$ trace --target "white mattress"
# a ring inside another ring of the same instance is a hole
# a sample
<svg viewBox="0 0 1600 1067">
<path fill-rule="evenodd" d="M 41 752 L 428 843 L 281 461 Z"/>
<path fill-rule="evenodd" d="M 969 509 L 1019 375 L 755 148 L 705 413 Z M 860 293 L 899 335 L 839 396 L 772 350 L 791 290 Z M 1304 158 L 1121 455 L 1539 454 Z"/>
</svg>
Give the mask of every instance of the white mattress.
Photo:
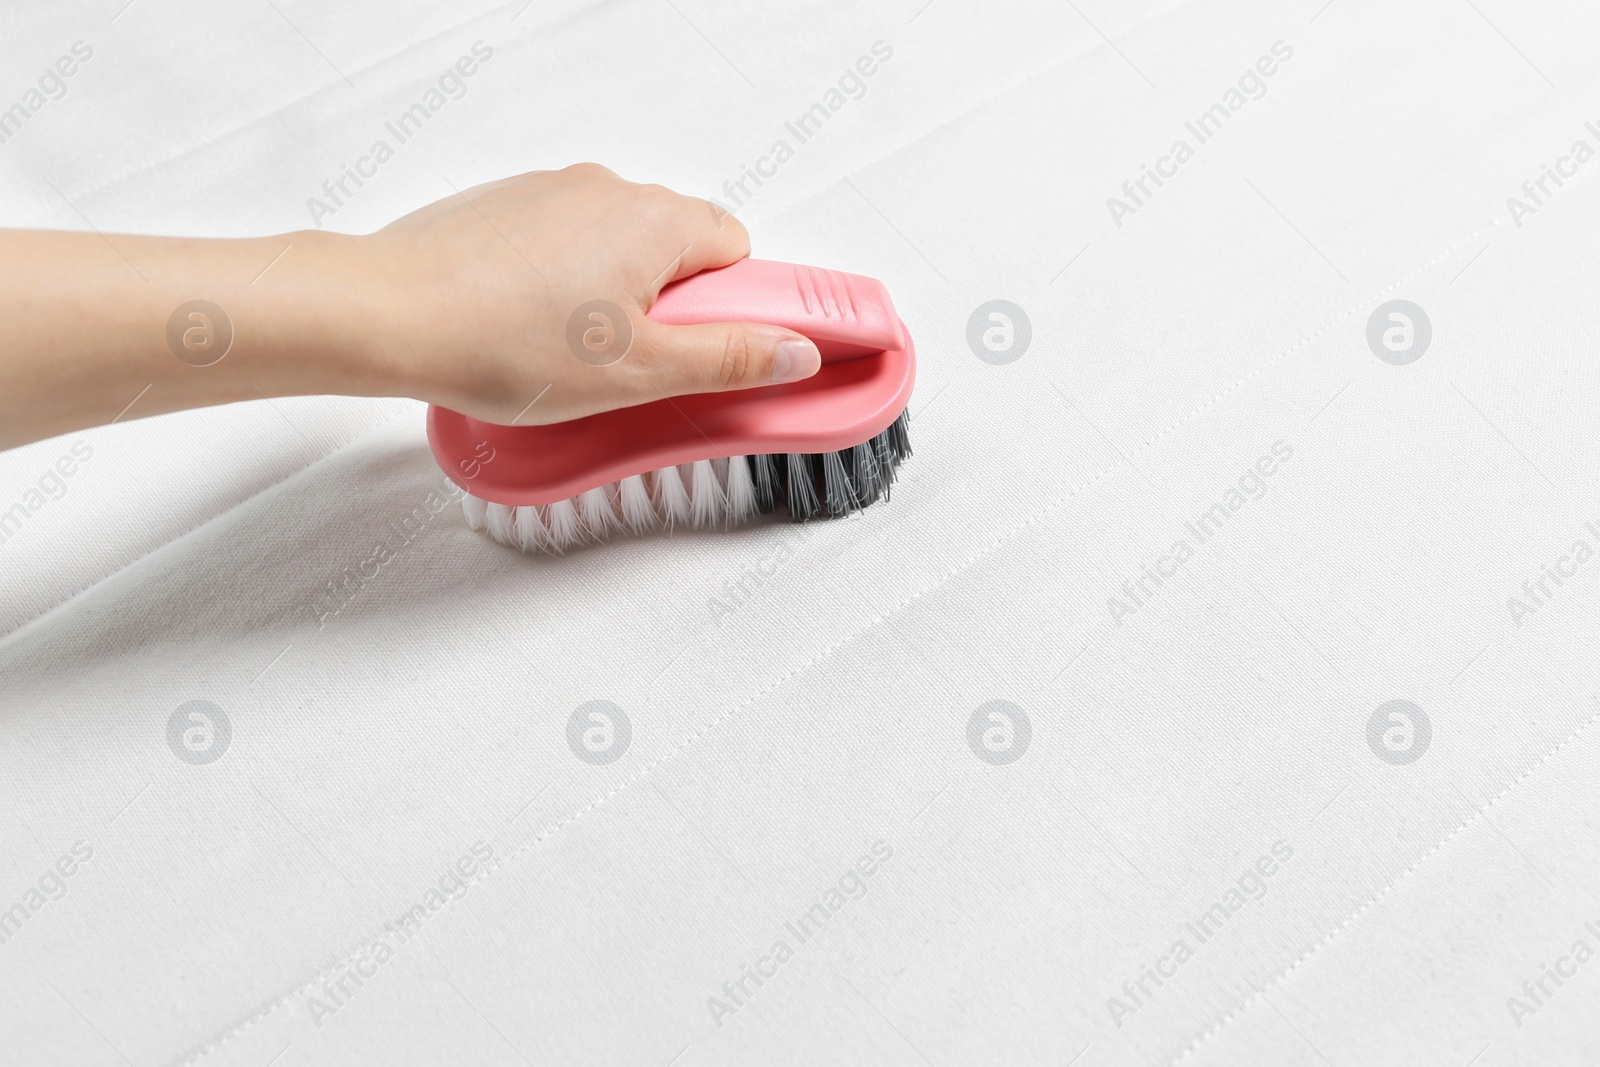
<svg viewBox="0 0 1600 1067">
<path fill-rule="evenodd" d="M 98 429 L 0 454 L 0 511 L 23 505 L 0 547 L 0 910 L 0 1060 L 9 1063 L 1070 1064 L 1550 1064 L 1600 1061 L 1600 866 L 1596 650 L 1600 537 L 1600 368 L 1593 356 L 1600 164 L 1571 153 L 1600 147 L 1594 7 L 1571 2 L 901 2 L 687 0 L 209 4 L 193 0 L 34 4 L 5 14 L 3 108 L 82 40 L 94 54 L 0 149 L 0 225 L 223 235 L 312 226 L 308 203 L 479 40 L 494 56 L 324 227 L 362 233 L 457 186 L 585 159 L 738 207 L 760 254 L 884 278 L 919 345 L 910 459 L 891 501 L 842 522 L 630 540 L 557 558 L 525 558 L 472 533 L 454 509 L 399 526 L 438 484 L 417 405 L 329 398 L 244 404 Z M 1032 341 L 998 355 L 968 345 L 969 321 L 993 299 L 1022 308 Z M 624 712 L 606 763 L 577 758 L 568 721 L 592 700 Z M 1423 310 L 1432 340 L 1400 353 L 1367 343 L 1398 299 Z M 178 758 L 192 703 L 228 728 L 196 764 Z M 723 190 L 783 139 L 794 154 L 737 206 Z M 785 126 L 817 103 L 839 105 L 804 144 Z M 893 53 L 868 79 L 844 77 L 880 41 Z M 1205 140 L 1187 127 L 1220 103 Z"/>
</svg>

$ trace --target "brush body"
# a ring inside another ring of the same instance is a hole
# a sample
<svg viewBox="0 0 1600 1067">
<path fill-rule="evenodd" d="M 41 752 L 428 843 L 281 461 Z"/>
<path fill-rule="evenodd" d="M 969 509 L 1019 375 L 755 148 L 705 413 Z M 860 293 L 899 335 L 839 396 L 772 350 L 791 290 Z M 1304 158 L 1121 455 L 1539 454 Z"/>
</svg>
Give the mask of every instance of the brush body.
<svg viewBox="0 0 1600 1067">
<path fill-rule="evenodd" d="M 467 523 L 502 543 L 525 551 L 561 553 L 579 544 L 606 540 L 625 531 L 635 535 L 682 525 L 700 528 L 732 526 L 781 509 L 796 521 L 842 516 L 888 497 L 899 463 L 911 454 L 904 413 L 887 431 L 860 445 L 839 452 L 767 454 L 701 460 L 635 475 L 586 491 L 574 497 L 544 505 L 511 505 L 494 503 L 469 493 L 462 498 Z"/>
<path fill-rule="evenodd" d="M 814 340 L 823 356 L 822 370 L 806 381 L 739 391 L 678 397 L 547 426 L 503 427 L 434 406 L 428 413 L 429 439 L 441 468 L 467 493 L 462 502 L 468 523 L 503 543 L 528 551 L 561 552 L 578 544 L 674 526 L 728 526 L 780 508 L 798 521 L 842 515 L 887 497 L 898 466 L 910 453 L 905 414 L 914 380 L 914 348 L 881 283 L 857 275 L 768 261 L 748 260 L 683 280 L 663 290 L 648 317 L 670 324 L 753 320 L 785 326 Z"/>
</svg>

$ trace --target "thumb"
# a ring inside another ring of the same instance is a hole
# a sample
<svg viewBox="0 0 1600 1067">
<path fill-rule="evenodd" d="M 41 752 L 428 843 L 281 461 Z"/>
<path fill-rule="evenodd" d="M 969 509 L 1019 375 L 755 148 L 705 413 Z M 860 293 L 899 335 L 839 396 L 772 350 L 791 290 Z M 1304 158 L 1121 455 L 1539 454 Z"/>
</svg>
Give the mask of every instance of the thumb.
<svg viewBox="0 0 1600 1067">
<path fill-rule="evenodd" d="M 806 379 L 819 371 L 821 360 L 816 344 L 798 333 L 768 324 L 736 323 L 669 325 L 650 323 L 635 340 L 648 356 L 655 386 L 672 395 L 745 389 Z"/>
</svg>

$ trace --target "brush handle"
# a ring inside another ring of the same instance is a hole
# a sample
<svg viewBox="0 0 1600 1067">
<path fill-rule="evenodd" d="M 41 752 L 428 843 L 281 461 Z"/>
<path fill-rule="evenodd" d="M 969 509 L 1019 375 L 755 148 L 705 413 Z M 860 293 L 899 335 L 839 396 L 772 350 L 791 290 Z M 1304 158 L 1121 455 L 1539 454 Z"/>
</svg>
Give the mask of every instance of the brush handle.
<svg viewBox="0 0 1600 1067">
<path fill-rule="evenodd" d="M 865 443 L 892 426 L 907 409 L 915 379 L 915 348 L 880 282 L 862 276 L 804 266 L 747 259 L 721 269 L 700 273 L 664 288 L 648 316 L 658 322 L 677 325 L 723 322 L 770 323 L 800 332 L 817 343 L 826 365 L 814 376 L 800 381 L 727 392 L 688 394 L 548 425 L 512 426 L 489 424 L 434 405 L 428 412 L 428 436 L 439 465 L 456 484 L 480 500 L 510 506 L 547 505 L 629 477 L 683 463 L 736 456 L 837 452 Z"/>
<path fill-rule="evenodd" d="M 666 325 L 685 325 L 720 322 L 759 322 L 785 327 L 809 338 L 818 346 L 824 363 L 834 363 L 907 347 L 906 333 L 883 284 L 875 279 L 835 270 L 772 261 L 745 259 L 723 268 L 705 271 L 674 283 L 663 289 L 647 317 Z"/>
</svg>

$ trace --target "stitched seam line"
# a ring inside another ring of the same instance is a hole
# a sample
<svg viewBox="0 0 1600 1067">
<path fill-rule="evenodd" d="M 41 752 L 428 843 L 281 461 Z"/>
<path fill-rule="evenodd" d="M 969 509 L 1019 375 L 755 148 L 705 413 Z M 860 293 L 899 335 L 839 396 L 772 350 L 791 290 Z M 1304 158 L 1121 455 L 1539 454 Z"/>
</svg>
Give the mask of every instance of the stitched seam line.
<svg viewBox="0 0 1600 1067">
<path fill-rule="evenodd" d="M 900 612 L 992 553 L 997 548 L 1059 509 L 1193 419 L 1297 351 L 1329 332 L 1339 323 L 1425 272 L 1499 223 L 1493 219 L 1425 263 L 1333 319 L 1223 389 L 1141 445 L 1132 455 L 1118 460 L 936 578 L 931 584 L 879 615 L 772 682 L 747 699 L 694 731 L 684 740 L 593 801 L 559 820 L 509 852 L 495 873 L 508 868 L 511 861 L 554 837 L 557 833 L 649 775 L 653 771 L 699 741 L 717 727 Z M 352 965 L 360 948 L 348 950 L 334 966 L 324 968 L 175 1063 L 177 1067 L 190 1067 L 335 973 Z M 356 942 L 359 946 L 370 943 L 371 937 Z"/>
<path fill-rule="evenodd" d="M 1489 799 L 1363 903 L 1358 906 L 1275 976 L 1204 1029 L 1169 1062 L 1169 1067 L 1180 1062 L 1263 998 L 1265 991 L 1281 982 L 1351 925 L 1358 918 L 1389 893 L 1402 881 L 1415 872 L 1510 792 L 1598 720 L 1600 715 L 1597 711 L 1531 764 L 1499 792 Z"/>
<path fill-rule="evenodd" d="M 980 98 L 951 116 L 848 169 L 844 177 L 857 176 L 891 158 L 912 149 L 998 100 L 1033 82 L 1043 79 L 1061 68 L 1097 52 L 1110 52 L 1104 42 L 1090 41 L 1086 46 L 1057 60 L 1048 62 L 1036 71 L 1018 77 L 989 95 Z M 821 197 L 839 186 L 840 181 L 831 181 L 809 192 L 801 192 L 787 202 L 780 200 L 773 205 L 769 218 L 780 218 Z M 1138 26 L 1117 35 L 1121 39 L 1137 34 L 1153 19 L 1172 15 L 1191 5 L 1185 2 L 1156 13 Z"/>
<path fill-rule="evenodd" d="M 698 741 L 706 733 L 884 622 L 940 588 L 1043 519 L 1070 504 L 1078 496 L 1141 455 L 1163 439 L 1286 358 L 1290 354 L 1322 336 L 1339 323 L 1430 268 L 1498 223 L 1491 222 L 1450 247 L 1406 276 L 1381 290 L 1240 378 L 1155 435 L 1126 458 L 1119 459 L 938 576 L 934 581 L 826 648 L 707 724 L 595 801 L 553 825 L 507 855 L 509 859 L 553 836 L 557 831 L 648 775 L 651 771 Z"/>
<path fill-rule="evenodd" d="M 45 617 L 136 566 L 146 559 L 214 521 L 249 504 L 331 458 L 350 446 L 380 429 L 401 415 L 396 413 L 334 446 L 334 448 L 280 479 L 265 486 L 249 496 L 200 520 L 185 530 L 158 544 L 113 570 L 37 612 L 4 634 L 0 634 L 0 651 L 4 650 L 11 641 Z"/>
<path fill-rule="evenodd" d="M 272 120 L 344 83 L 342 79 L 335 79 L 235 127 L 220 132 L 201 142 L 182 149 L 172 155 L 153 160 L 79 191 L 80 197 L 89 197 L 188 157 Z M 432 35 L 415 40 L 355 71 L 356 75 L 367 74 L 426 45 L 440 40 L 511 6 L 515 0 L 492 7 L 466 20 L 443 29 Z"/>
</svg>

